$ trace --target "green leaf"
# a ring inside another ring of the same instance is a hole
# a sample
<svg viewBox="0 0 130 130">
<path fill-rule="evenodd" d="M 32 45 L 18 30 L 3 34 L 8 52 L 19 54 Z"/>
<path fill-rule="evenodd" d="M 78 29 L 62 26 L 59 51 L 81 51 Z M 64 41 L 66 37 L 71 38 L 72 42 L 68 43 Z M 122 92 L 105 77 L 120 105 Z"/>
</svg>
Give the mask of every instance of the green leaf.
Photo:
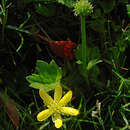
<svg viewBox="0 0 130 130">
<path fill-rule="evenodd" d="M 79 44 L 76 49 L 75 52 L 75 56 L 78 61 L 82 61 L 82 51 L 81 44 Z"/>
<path fill-rule="evenodd" d="M 80 60 L 76 61 L 77 64 L 82 64 L 84 63 Z"/>
<path fill-rule="evenodd" d="M 59 81 L 61 79 L 62 75 L 61 76 L 62 71 L 61 73 L 61 68 L 58 66 L 57 65 L 54 61 L 53 59 L 50 63 L 49 65 L 48 63 L 41 60 L 38 60 L 36 66 L 36 70 L 37 72 L 48 80 L 51 79 L 53 81 Z"/>
<path fill-rule="evenodd" d="M 50 17 L 54 16 L 56 12 L 56 6 L 50 5 L 44 5 L 46 4 L 43 5 L 39 3 L 40 4 L 36 5 L 35 4 L 36 12 L 43 16 Z"/>
<path fill-rule="evenodd" d="M 100 57 L 100 52 L 98 47 L 92 47 L 94 48 L 89 48 L 89 61 L 96 59 L 100 59 L 101 55 Z"/>
<path fill-rule="evenodd" d="M 95 10 L 94 8 L 94 11 L 92 15 L 92 18 L 97 19 L 97 18 L 101 18 L 102 14 L 101 13 L 101 9 L 100 8 L 96 8 Z"/>
<path fill-rule="evenodd" d="M 100 71 L 98 66 L 95 65 L 90 71 L 89 69 L 89 78 L 94 82 L 97 84 L 101 84 L 101 82 L 98 80 L 99 78 Z M 101 85 L 101 86 L 102 86 L 103 85 Z"/>
<path fill-rule="evenodd" d="M 56 86 L 60 84 L 59 82 L 47 84 L 37 83 L 39 82 L 35 82 L 31 84 L 30 87 L 37 89 L 43 89 L 47 92 L 48 92 L 55 89 Z"/>
<path fill-rule="evenodd" d="M 56 86 L 60 84 L 60 81 L 62 76 L 62 72 L 60 67 L 58 67 L 54 61 L 51 61 L 49 64 L 41 60 L 37 60 L 36 66 L 36 70 L 37 74 L 33 74 L 26 77 L 27 81 L 30 83 L 30 87 L 38 89 L 45 89 L 47 91 L 53 90 Z"/>
<path fill-rule="evenodd" d="M 69 8 L 73 8 L 73 3 L 74 5 L 75 0 L 56 0 L 57 2 L 66 6 Z"/>
<path fill-rule="evenodd" d="M 102 18 L 99 18 L 94 21 L 91 21 L 89 25 L 88 26 L 93 30 L 100 33 L 104 33 L 105 31 L 105 27 L 106 19 Z"/>
<path fill-rule="evenodd" d="M 94 48 L 88 48 L 88 60 L 89 58 L 88 63 L 90 60 L 99 59 L 100 59 L 101 55 L 100 57 L 100 52 L 98 48 L 96 47 L 92 47 Z M 82 52 L 82 49 L 80 44 L 79 44 L 75 51 L 75 56 L 78 61 L 77 60 L 77 64 L 81 64 L 82 60 L 82 54 L 81 56 Z"/>
<path fill-rule="evenodd" d="M 99 63 L 103 61 L 101 60 L 96 59 L 89 61 L 89 62 L 86 69 L 89 70 L 94 66 Z"/>
<path fill-rule="evenodd" d="M 113 10 L 116 3 L 115 0 L 108 1 L 104 0 L 104 1 L 100 3 L 104 11 L 105 14 L 106 12 L 106 14 L 111 12 Z"/>
</svg>

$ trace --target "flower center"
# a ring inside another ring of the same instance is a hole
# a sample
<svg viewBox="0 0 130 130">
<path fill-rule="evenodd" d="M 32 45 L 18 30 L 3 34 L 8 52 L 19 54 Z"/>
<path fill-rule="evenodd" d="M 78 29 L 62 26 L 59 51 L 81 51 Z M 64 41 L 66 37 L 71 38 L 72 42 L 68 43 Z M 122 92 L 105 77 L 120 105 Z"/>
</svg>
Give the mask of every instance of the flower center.
<svg viewBox="0 0 130 130">
<path fill-rule="evenodd" d="M 53 103 L 53 104 L 49 106 L 49 109 L 54 113 L 61 113 L 60 110 L 60 108 L 56 102 Z"/>
</svg>

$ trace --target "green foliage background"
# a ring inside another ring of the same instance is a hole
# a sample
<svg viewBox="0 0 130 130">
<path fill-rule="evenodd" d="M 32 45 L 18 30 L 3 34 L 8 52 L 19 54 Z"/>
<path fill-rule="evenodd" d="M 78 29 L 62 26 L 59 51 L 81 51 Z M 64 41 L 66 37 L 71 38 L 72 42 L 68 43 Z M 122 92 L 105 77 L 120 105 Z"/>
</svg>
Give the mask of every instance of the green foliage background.
<svg viewBox="0 0 130 130">
<path fill-rule="evenodd" d="M 47 91 L 52 91 L 57 84 L 62 84 L 64 91 L 71 89 L 74 95 L 70 105 L 77 107 L 81 114 L 77 117 L 64 117 L 64 123 L 61 129 L 66 130 L 78 129 L 82 130 L 87 129 L 98 130 L 117 129 L 125 130 L 130 129 L 130 110 L 129 108 L 130 104 L 129 100 L 130 96 L 130 65 L 129 61 L 130 39 L 129 7 L 128 0 L 113 0 L 109 1 L 103 0 L 90 0 L 93 7 L 93 13 L 85 18 L 86 28 L 86 37 L 88 48 L 88 63 L 85 67 L 85 72 L 82 67 L 81 29 L 80 17 L 74 15 L 74 10 L 73 6 L 76 0 L 1 0 L 0 3 L 0 88 L 1 86 L 0 95 L 0 130 L 12 130 L 16 127 L 7 114 L 6 103 L 8 98 L 17 107 L 19 119 L 19 124 L 17 124 L 17 129 L 25 130 L 30 129 L 34 130 L 39 129 L 55 129 L 50 118 L 42 122 L 37 122 L 36 117 L 37 113 L 46 108 L 43 104 L 39 96 L 37 88 L 45 87 Z M 52 52 L 47 43 L 37 38 L 34 34 L 38 30 L 40 34 L 55 41 L 65 40 L 70 39 L 78 45 L 74 52 L 75 58 L 71 61 L 67 61 L 58 57 Z M 96 103 L 97 99 L 101 104 L 101 108 L 99 111 Z M 97 112 L 96 116 L 92 116 L 93 111 Z M 38 79 L 36 83 L 34 79 Z"/>
</svg>

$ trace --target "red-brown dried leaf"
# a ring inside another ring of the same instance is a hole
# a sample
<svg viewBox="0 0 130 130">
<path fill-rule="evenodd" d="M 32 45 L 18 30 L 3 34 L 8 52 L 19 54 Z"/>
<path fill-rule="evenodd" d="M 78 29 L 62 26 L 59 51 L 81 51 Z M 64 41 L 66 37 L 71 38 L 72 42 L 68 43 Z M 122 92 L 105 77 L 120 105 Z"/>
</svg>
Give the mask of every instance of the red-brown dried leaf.
<svg viewBox="0 0 130 130">
<path fill-rule="evenodd" d="M 74 54 L 73 50 L 77 47 L 76 43 L 75 43 L 71 41 L 54 41 L 54 42 L 50 40 L 47 39 L 39 34 L 35 33 L 38 37 L 47 42 L 48 42 L 51 49 L 56 55 L 60 57 L 65 59 L 69 59 L 72 60 L 74 56 Z"/>
<path fill-rule="evenodd" d="M 5 105 L 6 112 L 9 117 L 16 128 L 18 128 L 19 124 L 19 115 L 18 114 L 16 105 L 12 102 L 11 103 L 11 98 L 10 97 L 6 95 L 6 98 L 4 97 L 5 95 L 1 92 L 0 96 L 1 100 L 1 103 Z"/>
</svg>

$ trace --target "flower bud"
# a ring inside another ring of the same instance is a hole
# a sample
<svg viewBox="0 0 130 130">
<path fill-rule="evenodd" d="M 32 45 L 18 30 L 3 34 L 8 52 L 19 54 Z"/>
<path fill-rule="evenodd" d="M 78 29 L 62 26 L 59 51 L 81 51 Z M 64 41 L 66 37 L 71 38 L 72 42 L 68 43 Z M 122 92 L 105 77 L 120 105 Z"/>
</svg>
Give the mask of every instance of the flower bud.
<svg viewBox="0 0 130 130">
<path fill-rule="evenodd" d="M 87 16 L 93 11 L 93 7 L 89 1 L 87 0 L 81 0 L 77 2 L 74 4 L 74 12 L 77 17 L 78 15 L 81 16 Z"/>
</svg>

